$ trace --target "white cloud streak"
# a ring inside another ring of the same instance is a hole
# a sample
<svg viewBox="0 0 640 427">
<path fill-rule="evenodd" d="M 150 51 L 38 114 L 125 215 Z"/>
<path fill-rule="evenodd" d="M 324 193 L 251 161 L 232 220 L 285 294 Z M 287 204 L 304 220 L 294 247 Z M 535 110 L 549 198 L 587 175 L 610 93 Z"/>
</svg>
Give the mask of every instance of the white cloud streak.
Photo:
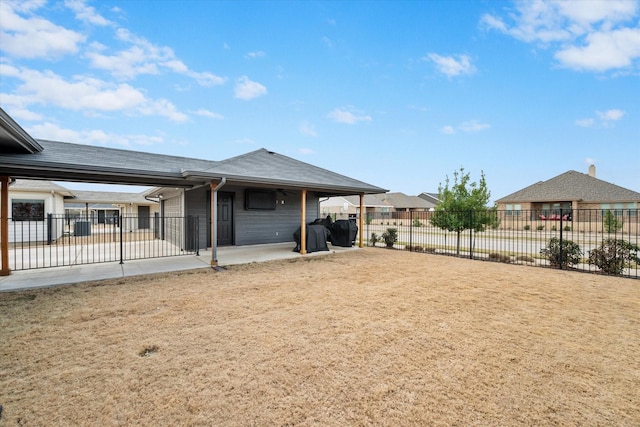
<svg viewBox="0 0 640 427">
<path fill-rule="evenodd" d="M 121 111 L 146 115 L 156 115 L 164 117 L 176 122 L 183 122 L 187 120 L 188 116 L 178 111 L 172 103 L 165 99 L 148 99 L 143 92 L 127 84 L 116 84 L 97 79 L 84 76 L 75 76 L 70 82 L 50 71 L 42 72 L 25 68 L 17 68 L 7 64 L 0 64 L 0 76 L 16 78 L 22 81 L 15 91 L 10 100 L 13 105 L 25 108 L 31 105 L 52 105 L 62 108 L 75 111 L 83 111 L 86 115 L 92 111 L 112 112 Z"/>
<path fill-rule="evenodd" d="M 356 109 L 352 106 L 347 106 L 343 107 L 340 107 L 333 110 L 327 114 L 328 118 L 338 123 L 340 123 L 352 125 L 361 122 L 367 122 L 372 121 L 372 117 Z"/>
<path fill-rule="evenodd" d="M 88 145 L 117 145 L 122 146 L 143 145 L 147 146 L 149 145 L 160 144 L 164 142 L 163 137 L 140 134 L 119 134 L 106 132 L 102 130 L 83 130 L 79 131 L 61 127 L 55 123 L 46 122 L 28 128 L 28 132 L 36 138 L 69 142 Z"/>
<path fill-rule="evenodd" d="M 468 133 L 477 132 L 483 131 L 491 128 L 491 126 L 478 120 L 469 120 L 462 123 L 455 127 L 450 125 L 443 126 L 440 130 L 442 134 L 451 135 L 455 134 L 459 131 Z"/>
<path fill-rule="evenodd" d="M 250 100 L 263 95 L 267 94 L 267 88 L 263 85 L 257 82 L 251 80 L 246 76 L 241 76 L 237 80 L 234 92 L 235 94 L 235 98 L 243 100 Z"/>
<path fill-rule="evenodd" d="M 638 1 L 618 0 L 565 1 L 550 0 L 517 2 L 515 13 L 509 13 L 507 18 L 486 13 L 481 19 L 481 25 L 488 29 L 498 31 L 525 42 L 535 44 L 543 48 L 549 48 L 554 51 L 554 57 L 560 66 L 578 71 L 603 72 L 614 70 L 627 70 L 636 68 L 640 57 L 640 22 L 638 18 Z"/>
<path fill-rule="evenodd" d="M 86 5 L 86 2 L 83 0 L 65 0 L 64 5 L 70 9 L 75 12 L 77 19 L 87 23 L 99 26 L 105 26 L 113 24 L 108 20 L 96 12 L 95 8 Z"/>
<path fill-rule="evenodd" d="M 440 73 L 444 74 L 449 77 L 453 77 L 463 75 L 469 75 L 475 73 L 476 69 L 471 63 L 471 59 L 468 55 L 442 56 L 434 53 L 430 53 L 423 59 L 433 62 Z"/>
<path fill-rule="evenodd" d="M 622 119 L 626 115 L 625 111 L 618 109 L 612 109 L 604 111 L 595 111 L 596 118 L 587 118 L 579 119 L 574 122 L 577 126 L 584 127 L 592 127 L 596 126 L 603 127 L 610 127 L 613 123 Z"/>
<path fill-rule="evenodd" d="M 32 16 L 25 18 L 20 16 L 15 12 L 30 12 L 40 6 L 37 2 L 27 3 L 0 1 L 0 14 L 2 21 L 0 28 L 0 49 L 15 58 L 26 58 L 31 59 L 35 58 L 56 59 L 63 56 L 78 53 L 81 44 L 86 40 L 85 36 L 77 32 L 66 29 L 40 17 Z"/>
</svg>

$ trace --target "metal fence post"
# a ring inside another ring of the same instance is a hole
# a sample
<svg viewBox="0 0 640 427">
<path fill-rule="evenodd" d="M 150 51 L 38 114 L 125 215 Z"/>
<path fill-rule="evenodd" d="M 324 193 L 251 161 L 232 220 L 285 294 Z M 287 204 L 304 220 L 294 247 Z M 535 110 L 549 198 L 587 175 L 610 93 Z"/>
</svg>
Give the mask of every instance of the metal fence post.
<svg viewBox="0 0 640 427">
<path fill-rule="evenodd" d="M 560 209 L 560 259 L 560 269 L 563 269 L 564 260 L 563 257 L 563 226 L 562 221 L 563 211 L 561 207 Z"/>
<path fill-rule="evenodd" d="M 120 250 L 120 264 L 124 264 L 123 259 L 123 224 L 124 216 L 122 215 L 120 215 L 119 226 L 120 224 L 120 246 L 119 244 Z"/>
<path fill-rule="evenodd" d="M 470 232 L 469 251 L 469 258 L 473 260 L 473 210 L 469 210 L 469 228 Z"/>
<path fill-rule="evenodd" d="M 410 222 L 409 231 L 409 245 L 410 251 L 413 251 L 413 245 L 412 241 L 413 233 L 413 211 L 411 210 L 408 212 L 410 213 L 409 218 Z"/>
</svg>

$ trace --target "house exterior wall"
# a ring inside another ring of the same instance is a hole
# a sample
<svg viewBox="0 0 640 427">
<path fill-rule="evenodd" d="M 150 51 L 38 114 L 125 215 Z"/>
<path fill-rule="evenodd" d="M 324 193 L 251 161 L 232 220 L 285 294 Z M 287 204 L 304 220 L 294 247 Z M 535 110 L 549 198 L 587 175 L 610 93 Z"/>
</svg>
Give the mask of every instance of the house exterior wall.
<svg viewBox="0 0 640 427">
<path fill-rule="evenodd" d="M 301 204 L 301 192 L 292 190 L 277 193 L 277 202 L 275 210 L 245 210 L 245 191 L 247 187 L 226 185 L 218 191 L 233 194 L 233 237 L 234 245 L 246 245 L 293 242 L 293 234 L 300 226 Z M 206 186 L 182 193 L 166 194 L 163 200 L 163 216 L 167 222 L 166 218 L 179 212 L 181 206 L 185 206 L 182 214 L 186 217 L 198 217 L 199 233 L 199 245 L 201 249 L 206 248 L 210 238 L 210 188 Z M 307 192 L 306 215 L 307 223 L 321 217 L 319 198 L 314 192 Z M 183 235 L 184 229 L 171 228 L 165 225 L 165 237 L 175 242 Z"/>
<path fill-rule="evenodd" d="M 185 244 L 184 239 L 185 232 L 184 223 L 182 220 L 185 214 L 184 207 L 184 190 L 174 190 L 176 191 L 165 192 L 163 199 L 160 203 L 161 229 L 161 238 L 165 239 L 183 248 Z"/>
<path fill-rule="evenodd" d="M 55 220 L 50 224 L 47 220 L 47 215 L 52 214 L 55 216 L 64 215 L 64 199 L 60 194 L 53 192 L 21 191 L 11 191 L 10 187 L 9 198 L 9 216 L 13 217 L 13 211 L 14 201 L 27 200 L 36 200 L 44 202 L 43 220 L 23 221 L 17 221 L 13 219 L 9 222 L 9 237 L 8 242 L 43 242 L 48 240 L 49 234 L 51 231 L 51 238 L 55 240 L 62 236 L 65 228 Z M 51 225 L 51 230 L 48 229 Z"/>
<path fill-rule="evenodd" d="M 245 210 L 245 188 L 230 188 L 224 187 L 225 191 L 234 191 L 234 233 L 236 245 L 245 245 L 290 242 L 294 242 L 293 234 L 300 227 L 301 203 L 301 191 L 286 190 L 286 195 L 278 192 L 276 210 Z M 319 197 L 314 192 L 307 192 L 306 215 L 306 223 L 310 222 L 320 217 Z"/>
</svg>

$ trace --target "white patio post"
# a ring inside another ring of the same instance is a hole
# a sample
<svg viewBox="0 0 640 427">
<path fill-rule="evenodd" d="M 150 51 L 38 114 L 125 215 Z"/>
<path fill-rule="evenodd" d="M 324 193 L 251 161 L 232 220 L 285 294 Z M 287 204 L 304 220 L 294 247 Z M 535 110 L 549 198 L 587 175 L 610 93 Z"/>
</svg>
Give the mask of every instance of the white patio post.
<svg viewBox="0 0 640 427">
<path fill-rule="evenodd" d="M 363 248 L 364 246 L 363 233 L 364 235 L 364 212 L 365 214 L 364 205 L 364 195 L 362 192 L 359 199 L 360 201 L 360 206 L 359 227 L 359 248 Z"/>
</svg>

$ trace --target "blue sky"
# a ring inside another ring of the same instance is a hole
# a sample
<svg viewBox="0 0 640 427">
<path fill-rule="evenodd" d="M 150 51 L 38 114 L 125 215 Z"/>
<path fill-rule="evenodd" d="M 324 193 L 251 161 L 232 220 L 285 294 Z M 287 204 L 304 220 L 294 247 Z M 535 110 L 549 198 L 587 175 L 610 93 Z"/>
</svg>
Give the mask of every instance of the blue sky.
<svg viewBox="0 0 640 427">
<path fill-rule="evenodd" d="M 0 0 L 0 105 L 34 137 L 158 153 L 221 160 L 262 147 L 394 191 L 415 195 L 421 192 L 437 192 L 438 185 L 462 166 L 476 182 L 483 170 L 494 200 L 572 169 L 586 173 L 589 164 L 595 163 L 599 178 L 640 192 L 640 3 L 636 1 L 372 1 L 167 1 Z"/>
</svg>

